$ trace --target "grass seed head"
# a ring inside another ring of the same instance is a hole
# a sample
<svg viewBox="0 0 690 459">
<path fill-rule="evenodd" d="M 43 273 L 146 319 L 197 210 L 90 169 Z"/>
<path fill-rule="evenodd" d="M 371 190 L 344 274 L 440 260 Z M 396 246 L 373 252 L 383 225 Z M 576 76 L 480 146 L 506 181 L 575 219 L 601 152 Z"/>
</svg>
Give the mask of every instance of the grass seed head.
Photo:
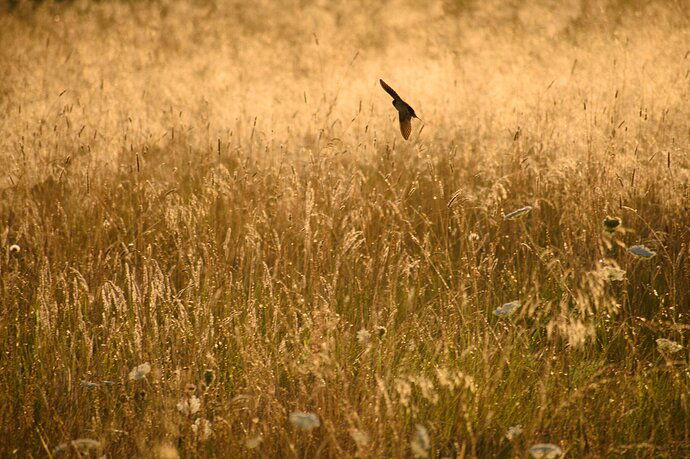
<svg viewBox="0 0 690 459">
<path fill-rule="evenodd" d="M 509 213 L 504 215 L 504 219 L 507 220 L 512 220 L 519 219 L 525 216 L 531 212 L 533 207 L 529 206 L 525 206 L 525 207 L 520 208 Z"/>
<path fill-rule="evenodd" d="M 429 454 L 430 444 L 430 438 L 426 427 L 420 424 L 417 424 L 411 442 L 411 448 L 414 458 L 427 458 Z"/>
</svg>

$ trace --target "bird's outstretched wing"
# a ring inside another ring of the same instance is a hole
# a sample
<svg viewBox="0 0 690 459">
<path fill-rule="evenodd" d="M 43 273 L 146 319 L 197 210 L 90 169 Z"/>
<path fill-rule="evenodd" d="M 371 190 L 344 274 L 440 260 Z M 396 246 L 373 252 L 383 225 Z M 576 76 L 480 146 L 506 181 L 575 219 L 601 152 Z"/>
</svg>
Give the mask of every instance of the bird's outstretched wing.
<svg viewBox="0 0 690 459">
<path fill-rule="evenodd" d="M 411 133 L 412 126 L 411 125 L 411 116 L 408 114 L 403 114 L 403 112 L 400 112 L 399 115 L 400 129 L 403 137 L 406 141 L 408 139 Z"/>
<path fill-rule="evenodd" d="M 380 83 L 384 90 L 395 99 L 397 99 L 401 100 L 400 96 L 386 83 L 381 79 L 380 78 Z"/>
</svg>

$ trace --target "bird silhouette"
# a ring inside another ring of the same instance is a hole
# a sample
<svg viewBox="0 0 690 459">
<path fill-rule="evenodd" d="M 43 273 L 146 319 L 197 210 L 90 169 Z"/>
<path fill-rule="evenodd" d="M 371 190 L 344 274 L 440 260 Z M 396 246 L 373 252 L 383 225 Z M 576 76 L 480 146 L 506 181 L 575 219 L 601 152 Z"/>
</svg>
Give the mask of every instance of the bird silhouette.
<svg viewBox="0 0 690 459">
<path fill-rule="evenodd" d="M 413 108 L 407 103 L 386 83 L 380 78 L 380 83 L 383 88 L 393 99 L 392 103 L 398 112 L 399 116 L 400 128 L 403 138 L 407 140 L 411 133 L 411 118 L 418 118 Z"/>
</svg>

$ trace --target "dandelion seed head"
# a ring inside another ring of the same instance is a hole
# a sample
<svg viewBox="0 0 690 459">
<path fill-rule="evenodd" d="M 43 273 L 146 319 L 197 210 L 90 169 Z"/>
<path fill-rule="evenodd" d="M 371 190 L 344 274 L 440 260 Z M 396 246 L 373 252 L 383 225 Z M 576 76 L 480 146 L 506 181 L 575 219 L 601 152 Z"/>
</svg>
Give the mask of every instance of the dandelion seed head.
<svg viewBox="0 0 690 459">
<path fill-rule="evenodd" d="M 289 421 L 296 427 L 302 430 L 310 431 L 320 426 L 320 421 L 319 417 L 315 413 L 307 412 L 292 412 L 289 416 Z"/>
<path fill-rule="evenodd" d="M 146 377 L 150 373 L 151 369 L 150 364 L 147 362 L 134 367 L 129 374 L 129 380 L 140 380 Z"/>
</svg>

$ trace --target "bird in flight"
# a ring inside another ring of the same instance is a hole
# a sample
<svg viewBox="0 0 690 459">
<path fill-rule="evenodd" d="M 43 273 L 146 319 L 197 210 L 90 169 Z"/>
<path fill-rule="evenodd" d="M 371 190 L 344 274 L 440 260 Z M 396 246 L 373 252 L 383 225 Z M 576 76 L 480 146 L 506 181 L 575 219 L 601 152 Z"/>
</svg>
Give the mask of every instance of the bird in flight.
<svg viewBox="0 0 690 459">
<path fill-rule="evenodd" d="M 399 117 L 400 127 L 403 138 L 407 140 L 411 133 L 411 118 L 418 118 L 413 108 L 408 104 L 386 83 L 380 78 L 380 83 L 383 88 L 393 99 L 392 103 L 393 105 L 399 113 Z"/>
</svg>

